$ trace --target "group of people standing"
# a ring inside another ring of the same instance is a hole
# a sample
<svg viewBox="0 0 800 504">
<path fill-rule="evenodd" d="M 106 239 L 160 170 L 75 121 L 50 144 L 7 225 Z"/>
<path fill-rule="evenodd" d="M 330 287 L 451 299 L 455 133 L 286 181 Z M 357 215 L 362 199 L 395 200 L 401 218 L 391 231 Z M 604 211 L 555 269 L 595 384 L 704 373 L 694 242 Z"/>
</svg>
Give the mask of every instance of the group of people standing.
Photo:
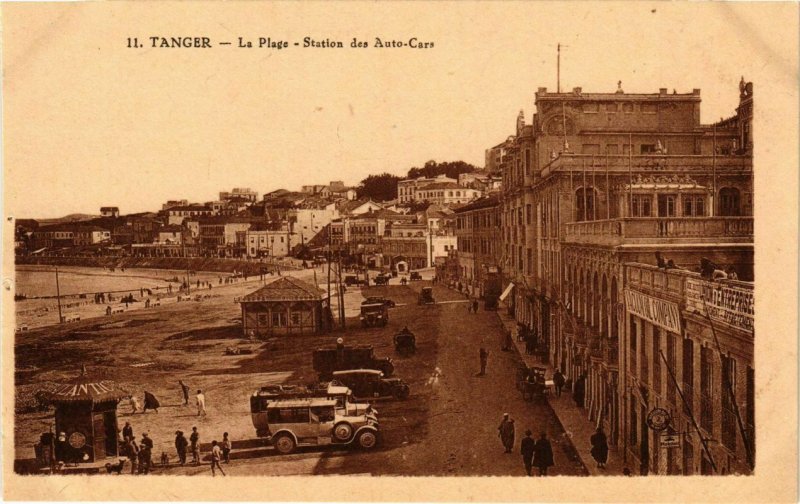
<svg viewBox="0 0 800 504">
<path fill-rule="evenodd" d="M 546 476 L 549 467 L 554 465 L 552 446 L 550 442 L 547 438 L 546 432 L 542 431 L 538 440 L 532 439 L 532 430 L 526 429 L 525 435 L 520 444 L 520 452 L 522 456 L 525 470 L 528 476 L 532 476 L 532 468 L 537 466 L 540 476 Z M 514 420 L 510 418 L 509 414 L 505 413 L 501 422 L 498 428 L 498 434 L 504 447 L 506 453 L 512 453 L 514 445 L 515 435 L 515 429 Z"/>
</svg>

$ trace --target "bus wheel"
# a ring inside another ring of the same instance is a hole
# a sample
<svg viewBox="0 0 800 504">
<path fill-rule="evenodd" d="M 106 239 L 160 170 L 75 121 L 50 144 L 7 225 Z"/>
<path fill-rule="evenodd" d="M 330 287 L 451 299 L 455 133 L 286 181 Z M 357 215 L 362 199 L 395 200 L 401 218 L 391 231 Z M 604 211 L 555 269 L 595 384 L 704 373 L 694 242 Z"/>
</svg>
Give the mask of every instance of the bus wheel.
<svg viewBox="0 0 800 504">
<path fill-rule="evenodd" d="M 285 455 L 290 454 L 295 450 L 296 444 L 294 440 L 290 435 L 286 434 L 281 434 L 274 442 L 275 449 L 280 453 Z"/>
</svg>

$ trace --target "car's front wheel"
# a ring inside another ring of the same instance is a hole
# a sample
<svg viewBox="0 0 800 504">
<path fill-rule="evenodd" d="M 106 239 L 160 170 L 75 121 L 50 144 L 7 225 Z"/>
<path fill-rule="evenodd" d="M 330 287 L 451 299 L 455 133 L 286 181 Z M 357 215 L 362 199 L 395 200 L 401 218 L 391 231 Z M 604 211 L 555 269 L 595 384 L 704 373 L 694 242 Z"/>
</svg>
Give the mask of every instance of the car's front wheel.
<svg viewBox="0 0 800 504">
<path fill-rule="evenodd" d="M 353 427 L 349 423 L 345 422 L 340 422 L 334 426 L 333 432 L 334 436 L 338 441 L 342 442 L 346 442 L 350 440 L 353 434 Z"/>
<path fill-rule="evenodd" d="M 286 434 L 281 434 L 274 441 L 274 445 L 276 450 L 281 454 L 291 454 L 296 449 L 296 444 L 294 440 L 290 435 Z"/>
<path fill-rule="evenodd" d="M 402 385 L 395 388 L 394 392 L 394 396 L 398 399 L 402 400 L 407 399 L 410 393 L 409 387 L 406 385 Z"/>
<path fill-rule="evenodd" d="M 372 449 L 377 445 L 378 440 L 376 432 L 369 430 L 364 430 L 359 434 L 358 439 L 358 444 L 359 448 L 367 450 Z"/>
</svg>

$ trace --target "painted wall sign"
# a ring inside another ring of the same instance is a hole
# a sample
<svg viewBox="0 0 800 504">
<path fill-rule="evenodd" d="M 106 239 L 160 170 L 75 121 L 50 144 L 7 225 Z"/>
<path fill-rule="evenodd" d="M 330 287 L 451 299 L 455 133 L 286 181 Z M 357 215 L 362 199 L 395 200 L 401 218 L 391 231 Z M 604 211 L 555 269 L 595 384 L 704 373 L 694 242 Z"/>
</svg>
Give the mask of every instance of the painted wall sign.
<svg viewBox="0 0 800 504">
<path fill-rule="evenodd" d="M 625 294 L 627 308 L 629 312 L 665 329 L 671 332 L 681 334 L 680 317 L 680 312 L 677 304 L 654 298 L 634 290 L 626 289 Z"/>
</svg>

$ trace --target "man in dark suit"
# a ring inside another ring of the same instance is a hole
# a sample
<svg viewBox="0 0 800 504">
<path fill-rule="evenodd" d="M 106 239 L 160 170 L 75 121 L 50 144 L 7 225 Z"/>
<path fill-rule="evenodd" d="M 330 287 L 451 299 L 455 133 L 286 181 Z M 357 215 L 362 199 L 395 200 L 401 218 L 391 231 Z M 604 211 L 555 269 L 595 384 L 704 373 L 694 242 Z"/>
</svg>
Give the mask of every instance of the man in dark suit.
<svg viewBox="0 0 800 504">
<path fill-rule="evenodd" d="M 528 476 L 532 476 L 532 466 L 535 447 L 535 442 L 531 436 L 533 432 L 529 429 L 525 431 L 525 436 L 521 442 L 521 453 L 525 469 Z"/>
</svg>

